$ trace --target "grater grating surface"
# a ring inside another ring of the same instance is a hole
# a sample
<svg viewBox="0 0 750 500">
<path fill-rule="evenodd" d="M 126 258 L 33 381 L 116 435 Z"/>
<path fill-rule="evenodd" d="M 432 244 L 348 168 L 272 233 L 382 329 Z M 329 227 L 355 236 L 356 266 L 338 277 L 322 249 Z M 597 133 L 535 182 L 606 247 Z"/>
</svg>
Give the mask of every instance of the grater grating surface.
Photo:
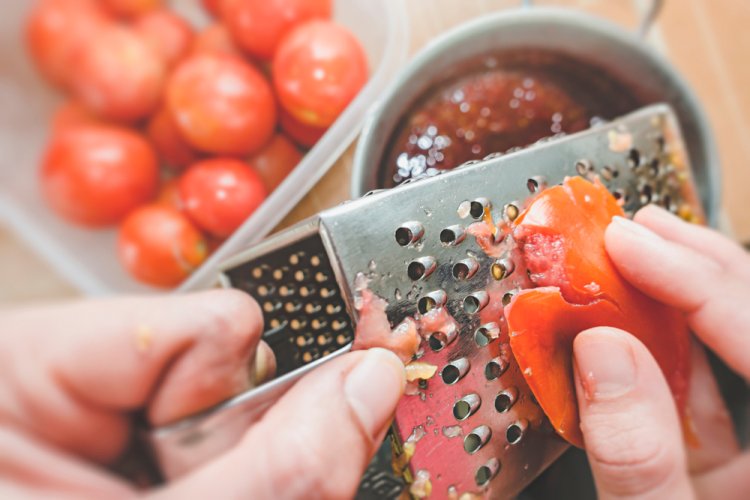
<svg viewBox="0 0 750 500">
<path fill-rule="evenodd" d="M 568 447 L 553 431 L 531 394 L 509 350 L 501 306 L 518 290 L 530 286 L 525 270 L 506 243 L 481 245 L 479 234 L 488 221 L 512 221 L 532 194 L 569 176 L 599 177 L 630 213 L 646 203 L 658 203 L 685 217 L 702 217 L 676 119 L 667 105 L 654 105 L 582 133 L 543 142 L 525 150 L 489 157 L 433 178 L 421 180 L 333 208 L 233 258 L 224 265 L 223 284 L 246 290 L 262 304 L 266 321 L 266 338 L 276 352 L 283 373 L 310 363 L 325 362 L 325 356 L 351 341 L 359 312 L 354 307 L 361 275 L 366 276 L 368 289 L 388 301 L 387 315 L 393 326 L 408 316 L 450 314 L 423 333 L 421 361 L 437 366 L 437 373 L 403 398 L 396 412 L 393 428 L 395 457 L 394 465 L 411 485 L 411 495 L 450 498 L 476 494 L 502 499 L 517 494 Z M 168 448 L 178 441 L 164 428 L 160 439 L 152 440 L 159 457 L 180 454 Z M 224 403 L 217 411 L 248 404 L 251 396 Z M 191 429 L 184 424 L 177 433 Z"/>
</svg>

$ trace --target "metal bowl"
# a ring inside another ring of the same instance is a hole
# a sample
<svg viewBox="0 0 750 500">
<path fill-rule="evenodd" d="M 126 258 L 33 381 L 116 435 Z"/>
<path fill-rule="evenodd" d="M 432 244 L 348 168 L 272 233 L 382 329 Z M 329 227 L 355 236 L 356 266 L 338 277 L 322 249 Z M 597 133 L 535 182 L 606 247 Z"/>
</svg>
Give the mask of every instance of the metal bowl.
<svg viewBox="0 0 750 500">
<path fill-rule="evenodd" d="M 716 146 L 703 110 L 689 87 L 667 60 L 658 55 L 635 34 L 603 19 L 564 9 L 535 7 L 501 12 L 464 24 L 436 39 L 421 51 L 386 90 L 381 98 L 372 108 L 365 122 L 355 155 L 351 190 L 355 198 L 371 190 L 385 187 L 379 175 L 392 138 L 405 114 L 418 99 L 440 82 L 446 81 L 446 75 L 454 75 L 470 62 L 489 57 L 502 58 L 503 54 L 545 53 L 552 56 L 546 59 L 572 61 L 574 68 L 590 75 L 604 75 L 635 98 L 635 107 L 660 102 L 669 103 L 676 111 L 686 141 L 694 174 L 710 225 L 715 225 L 718 219 L 719 191 L 719 163 Z"/>
</svg>

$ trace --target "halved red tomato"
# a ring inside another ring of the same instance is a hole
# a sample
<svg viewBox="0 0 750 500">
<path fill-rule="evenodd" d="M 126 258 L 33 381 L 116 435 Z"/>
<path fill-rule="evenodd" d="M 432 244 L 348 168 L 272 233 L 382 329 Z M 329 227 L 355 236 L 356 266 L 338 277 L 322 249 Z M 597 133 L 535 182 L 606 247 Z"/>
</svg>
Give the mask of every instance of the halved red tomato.
<svg viewBox="0 0 750 500">
<path fill-rule="evenodd" d="M 683 412 L 686 404 L 690 365 L 690 338 L 685 319 L 679 312 L 646 296 L 621 277 L 606 252 L 604 244 L 604 233 L 613 216 L 624 214 L 614 198 L 602 184 L 571 177 L 562 184 L 543 191 L 515 221 L 513 233 L 531 280 L 538 288 L 520 292 L 505 309 L 509 329 L 511 348 L 525 378 L 536 398 L 558 433 L 574 445 L 583 446 L 579 421 L 572 367 L 572 349 L 574 337 L 581 331 L 595 326 L 610 326 L 628 331 L 645 344 L 660 366 L 670 386 L 679 410 Z"/>
</svg>

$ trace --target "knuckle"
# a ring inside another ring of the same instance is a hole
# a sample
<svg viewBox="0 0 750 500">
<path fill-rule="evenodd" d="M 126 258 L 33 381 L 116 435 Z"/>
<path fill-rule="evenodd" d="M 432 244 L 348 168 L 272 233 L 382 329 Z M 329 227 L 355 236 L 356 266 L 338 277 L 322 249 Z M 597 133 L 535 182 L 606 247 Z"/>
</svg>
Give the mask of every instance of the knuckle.
<svg viewBox="0 0 750 500">
<path fill-rule="evenodd" d="M 679 453 L 665 442 L 658 430 L 649 428 L 648 424 L 625 414 L 626 418 L 618 417 L 609 414 L 593 416 L 582 424 L 587 453 L 596 469 L 600 481 L 606 483 L 608 492 L 616 495 L 629 496 L 642 494 L 668 482 L 673 474 L 681 467 Z"/>
<path fill-rule="evenodd" d="M 208 303 L 206 318 L 208 325 L 207 331 L 214 335 L 226 335 L 234 337 L 246 337 L 262 328 L 262 313 L 258 304 L 250 295 L 238 290 L 226 289 L 228 290 L 215 290 L 208 292 L 216 298 Z"/>
</svg>

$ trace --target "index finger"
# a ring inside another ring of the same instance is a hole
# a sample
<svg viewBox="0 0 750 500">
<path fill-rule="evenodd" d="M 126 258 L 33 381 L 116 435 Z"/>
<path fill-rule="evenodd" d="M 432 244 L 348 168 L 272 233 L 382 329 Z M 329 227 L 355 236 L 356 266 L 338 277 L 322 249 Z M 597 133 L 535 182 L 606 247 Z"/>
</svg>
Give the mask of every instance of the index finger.
<svg viewBox="0 0 750 500">
<path fill-rule="evenodd" d="M 607 250 L 619 272 L 632 284 L 655 299 L 684 311 L 691 328 L 700 339 L 726 361 L 729 366 L 746 378 L 750 378 L 750 360 L 745 353 L 750 352 L 750 337 L 746 332 L 750 331 L 750 285 L 742 281 L 714 260 L 690 248 L 663 238 L 644 226 L 617 216 L 605 232 L 605 242 Z"/>
</svg>

